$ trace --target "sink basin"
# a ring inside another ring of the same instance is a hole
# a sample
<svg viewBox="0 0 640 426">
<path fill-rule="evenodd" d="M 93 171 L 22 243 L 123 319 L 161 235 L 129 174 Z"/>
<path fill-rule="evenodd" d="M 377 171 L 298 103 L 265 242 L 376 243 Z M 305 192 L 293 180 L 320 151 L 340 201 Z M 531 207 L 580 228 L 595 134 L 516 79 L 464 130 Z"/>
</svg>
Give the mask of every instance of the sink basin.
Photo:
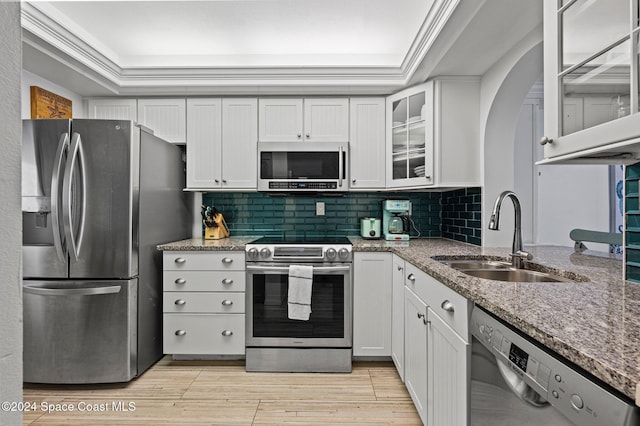
<svg viewBox="0 0 640 426">
<path fill-rule="evenodd" d="M 507 262 L 492 260 L 484 260 L 481 259 L 477 260 L 456 260 L 446 261 L 442 262 L 457 270 L 480 269 L 504 269 L 512 267 L 511 263 Z"/>
<path fill-rule="evenodd" d="M 433 258 L 467 275 L 492 280 L 511 282 L 574 282 L 574 280 L 548 272 L 543 272 L 537 269 L 534 265 L 526 264 L 524 269 L 515 269 L 510 262 L 502 260 L 475 258 L 457 258 L 435 257 Z M 580 276 L 576 276 L 576 280 L 581 281 L 588 281 L 588 279 Z"/>
<path fill-rule="evenodd" d="M 523 269 L 472 269 L 468 270 L 460 270 L 462 273 L 476 277 L 500 281 L 517 282 L 572 282 L 572 280 L 551 274 Z"/>
</svg>

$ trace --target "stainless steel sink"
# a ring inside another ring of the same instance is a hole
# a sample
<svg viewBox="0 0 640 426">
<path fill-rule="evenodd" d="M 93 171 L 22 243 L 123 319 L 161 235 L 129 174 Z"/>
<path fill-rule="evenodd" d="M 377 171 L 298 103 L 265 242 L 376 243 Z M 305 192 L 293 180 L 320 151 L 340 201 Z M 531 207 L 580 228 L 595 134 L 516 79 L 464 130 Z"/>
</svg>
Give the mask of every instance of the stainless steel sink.
<svg viewBox="0 0 640 426">
<path fill-rule="evenodd" d="M 525 262 L 525 268 L 521 269 L 514 268 L 510 262 L 499 260 L 477 258 L 465 259 L 456 258 L 452 259 L 448 259 L 444 257 L 437 257 L 435 259 L 467 275 L 492 280 L 511 282 L 574 282 L 574 280 L 551 273 L 528 269 Z M 584 281 L 589 281 L 585 277 Z"/>
<path fill-rule="evenodd" d="M 551 274 L 523 269 L 482 269 L 460 270 L 462 273 L 476 277 L 500 281 L 517 282 L 572 282 L 572 280 L 566 278 Z"/>
<path fill-rule="evenodd" d="M 481 259 L 477 260 L 460 260 L 442 261 L 453 268 L 458 270 L 479 269 L 505 269 L 511 267 L 511 263 L 505 261 L 489 260 L 484 260 Z"/>
</svg>

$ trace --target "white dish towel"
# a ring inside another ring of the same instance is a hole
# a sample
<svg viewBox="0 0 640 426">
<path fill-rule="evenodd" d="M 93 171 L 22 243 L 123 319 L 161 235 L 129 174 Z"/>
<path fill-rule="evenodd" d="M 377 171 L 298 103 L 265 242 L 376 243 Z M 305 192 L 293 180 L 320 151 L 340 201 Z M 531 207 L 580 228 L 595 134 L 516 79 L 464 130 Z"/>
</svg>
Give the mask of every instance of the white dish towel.
<svg viewBox="0 0 640 426">
<path fill-rule="evenodd" d="M 311 303 L 313 270 L 313 266 L 301 265 L 290 265 L 288 279 L 288 319 L 309 321 L 311 310 Z"/>
</svg>

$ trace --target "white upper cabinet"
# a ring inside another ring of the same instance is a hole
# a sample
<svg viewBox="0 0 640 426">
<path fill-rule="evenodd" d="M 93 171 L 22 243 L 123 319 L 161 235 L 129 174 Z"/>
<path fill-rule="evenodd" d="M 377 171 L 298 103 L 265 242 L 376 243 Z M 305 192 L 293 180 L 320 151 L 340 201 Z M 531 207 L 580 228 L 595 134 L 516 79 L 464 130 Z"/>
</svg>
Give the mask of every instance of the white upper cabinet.
<svg viewBox="0 0 640 426">
<path fill-rule="evenodd" d="M 478 77 L 441 77 L 418 86 L 412 87 L 387 98 L 386 118 L 386 140 L 387 148 L 386 187 L 393 188 L 450 187 L 476 186 L 480 185 L 481 179 L 480 167 L 481 161 L 479 128 L 480 86 Z"/>
<path fill-rule="evenodd" d="M 187 99 L 187 188 L 192 189 L 256 189 L 257 185 L 257 99 L 253 98 L 208 99 L 204 98 Z"/>
<path fill-rule="evenodd" d="M 544 27 L 545 135 L 540 142 L 544 147 L 545 162 L 635 163 L 640 154 L 640 115 L 638 111 L 639 72 L 637 51 L 639 22 L 637 0 L 567 0 L 567 1 L 544 1 Z"/>
<path fill-rule="evenodd" d="M 186 143 L 186 100 L 183 98 L 174 98 L 170 99 L 138 99 L 138 119 L 139 123 L 153 130 L 155 135 L 172 143 Z"/>
<path fill-rule="evenodd" d="M 221 178 L 222 161 L 221 157 L 222 145 L 222 100 L 218 98 L 210 99 L 187 99 L 187 144 L 186 148 L 187 162 L 187 171 L 186 175 L 187 187 L 191 189 L 204 188 L 221 188 Z"/>
<path fill-rule="evenodd" d="M 137 99 L 125 99 L 117 98 L 115 99 L 88 99 L 88 118 L 93 119 L 101 119 L 128 120 L 137 121 Z"/>
<path fill-rule="evenodd" d="M 349 102 L 350 106 L 350 134 L 349 138 L 350 160 L 350 171 L 351 179 L 350 190 L 385 189 L 385 98 L 351 98 Z"/>
<path fill-rule="evenodd" d="M 259 99 L 259 141 L 264 142 L 320 141 L 343 142 L 348 141 L 349 133 L 349 123 L 348 98 L 333 98 L 304 99 L 299 98 L 287 99 L 269 99 Z"/>
</svg>

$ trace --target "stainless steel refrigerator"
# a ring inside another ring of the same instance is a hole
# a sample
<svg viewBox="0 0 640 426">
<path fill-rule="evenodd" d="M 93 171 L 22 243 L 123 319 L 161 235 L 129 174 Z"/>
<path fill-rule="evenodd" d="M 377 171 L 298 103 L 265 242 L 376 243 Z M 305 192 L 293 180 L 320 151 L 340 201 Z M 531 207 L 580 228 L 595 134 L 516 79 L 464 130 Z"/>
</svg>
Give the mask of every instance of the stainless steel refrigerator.
<svg viewBox="0 0 640 426">
<path fill-rule="evenodd" d="M 160 139 L 129 121 L 74 119 L 70 120 L 24 120 L 23 125 L 22 182 L 23 233 L 24 381 L 40 383 L 98 383 L 125 382 L 142 373 L 162 356 L 162 295 L 161 254 L 154 248 L 157 244 L 185 238 L 190 234 L 191 215 L 188 195 L 184 192 L 185 180 L 183 155 L 180 148 Z"/>
</svg>

